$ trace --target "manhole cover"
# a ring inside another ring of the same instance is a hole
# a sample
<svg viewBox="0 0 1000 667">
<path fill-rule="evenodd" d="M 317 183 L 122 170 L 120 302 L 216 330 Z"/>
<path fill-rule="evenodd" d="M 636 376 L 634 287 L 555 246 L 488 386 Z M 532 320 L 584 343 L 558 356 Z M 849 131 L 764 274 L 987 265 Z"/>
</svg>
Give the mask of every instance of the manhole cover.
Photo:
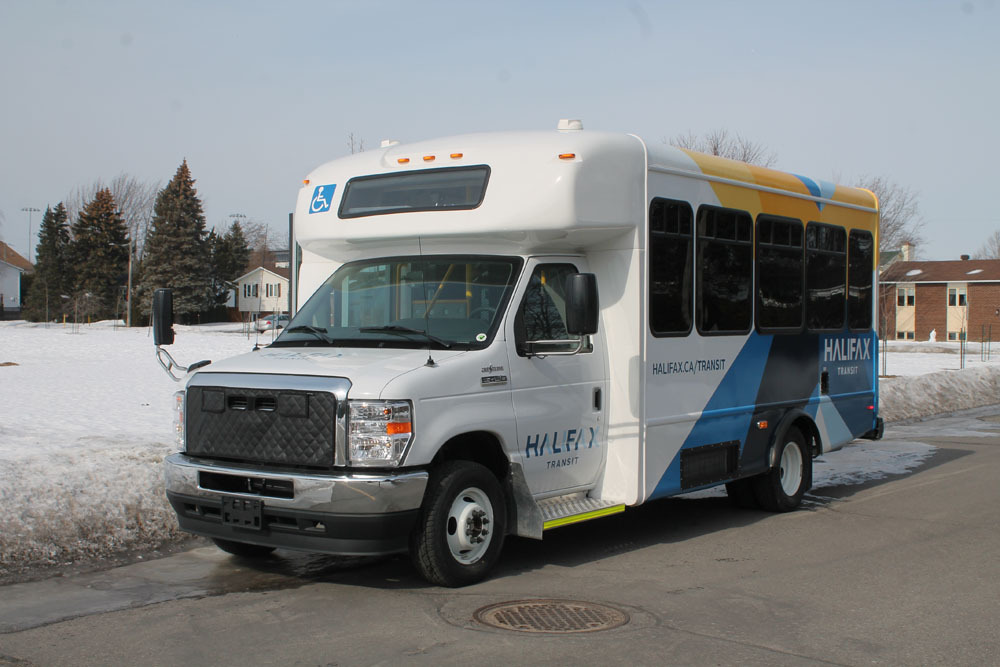
<svg viewBox="0 0 1000 667">
<path fill-rule="evenodd" d="M 474 613 L 475 620 L 486 625 L 502 629 L 523 632 L 546 633 L 573 633 L 601 631 L 616 628 L 627 624 L 630 620 L 628 615 L 622 611 L 604 605 L 588 602 L 565 600 L 543 599 L 539 600 L 523 600 L 494 604 L 481 608 Z"/>
</svg>

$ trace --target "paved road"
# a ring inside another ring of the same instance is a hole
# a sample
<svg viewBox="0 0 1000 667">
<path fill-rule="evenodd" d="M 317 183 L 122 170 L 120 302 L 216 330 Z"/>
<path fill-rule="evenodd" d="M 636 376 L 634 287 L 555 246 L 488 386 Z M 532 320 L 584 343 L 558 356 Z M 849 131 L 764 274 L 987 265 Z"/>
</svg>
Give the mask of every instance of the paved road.
<svg viewBox="0 0 1000 667">
<path fill-rule="evenodd" d="M 459 590 L 431 588 L 418 579 L 405 558 L 342 559 L 285 553 L 258 566 L 241 562 L 207 546 L 155 561 L 105 571 L 0 588 L 0 664 L 314 665 L 393 664 L 622 664 L 896 664 L 997 665 L 1000 659 L 1000 408 L 888 429 L 884 445 L 890 450 L 909 440 L 930 443 L 939 448 L 917 471 L 880 480 L 821 489 L 802 511 L 781 515 L 732 509 L 723 497 L 655 502 L 617 516 L 554 531 L 542 542 L 511 539 L 498 574 L 485 583 Z M 627 612 L 631 622 L 614 630 L 572 635 L 530 634 L 488 628 L 473 620 L 474 611 L 486 605 L 528 598 L 555 598 L 601 603 Z"/>
</svg>

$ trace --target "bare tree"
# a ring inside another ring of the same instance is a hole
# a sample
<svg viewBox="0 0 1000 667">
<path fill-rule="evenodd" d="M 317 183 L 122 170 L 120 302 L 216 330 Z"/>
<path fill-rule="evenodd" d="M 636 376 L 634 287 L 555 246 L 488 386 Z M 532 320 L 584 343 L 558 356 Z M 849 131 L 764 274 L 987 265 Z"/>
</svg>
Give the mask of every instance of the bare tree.
<svg viewBox="0 0 1000 667">
<path fill-rule="evenodd" d="M 689 131 L 664 142 L 680 148 L 684 148 L 744 162 L 765 167 L 772 167 L 777 161 L 777 154 L 761 144 L 750 140 L 739 133 L 731 134 L 727 129 L 716 129 L 703 136 L 699 136 Z"/>
<path fill-rule="evenodd" d="M 287 231 L 276 231 L 270 228 L 266 223 L 255 220 L 243 220 L 241 226 L 248 246 L 251 250 L 249 262 L 249 268 L 254 268 L 264 264 L 268 261 L 269 251 L 283 250 L 288 247 Z"/>
<path fill-rule="evenodd" d="M 267 224 L 260 221 L 247 219 L 241 222 L 244 236 L 251 251 L 258 251 L 267 247 L 269 241 L 268 237 L 271 231 Z"/>
<path fill-rule="evenodd" d="M 879 251 L 893 250 L 908 242 L 917 247 L 923 240 L 921 233 L 924 223 L 920 214 L 918 196 L 916 192 L 895 182 L 884 176 L 863 176 L 855 185 L 873 192 L 878 199 L 880 212 L 879 233 Z"/>
<path fill-rule="evenodd" d="M 973 259 L 1000 259 L 1000 230 L 996 230 L 990 235 L 985 242 L 973 255 Z"/>
<path fill-rule="evenodd" d="M 70 220 L 74 220 L 87 202 L 92 201 L 99 190 L 109 189 L 129 231 L 129 237 L 135 241 L 135 257 L 141 257 L 153 212 L 156 197 L 160 189 L 159 183 L 145 183 L 123 172 L 107 184 L 99 180 L 90 185 L 78 187 L 64 201 Z"/>
<path fill-rule="evenodd" d="M 364 139 L 356 138 L 354 131 L 348 134 L 347 144 L 351 155 L 352 154 L 359 153 L 365 151 L 365 143 Z"/>
</svg>

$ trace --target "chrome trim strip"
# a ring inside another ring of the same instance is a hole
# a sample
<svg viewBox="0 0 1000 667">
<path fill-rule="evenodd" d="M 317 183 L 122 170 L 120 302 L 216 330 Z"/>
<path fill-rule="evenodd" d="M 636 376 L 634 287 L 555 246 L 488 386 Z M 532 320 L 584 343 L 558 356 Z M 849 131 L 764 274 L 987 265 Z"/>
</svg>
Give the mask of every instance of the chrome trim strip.
<svg viewBox="0 0 1000 667">
<path fill-rule="evenodd" d="M 241 466 L 194 459 L 179 453 L 167 456 L 164 465 L 166 490 L 183 495 L 217 499 L 224 495 L 262 500 L 269 506 L 315 512 L 357 514 L 382 514 L 416 509 L 421 506 L 429 475 L 427 471 L 411 471 L 399 473 L 350 473 L 340 472 L 329 474 L 268 471 L 259 467 Z M 290 499 L 206 489 L 200 486 L 199 475 L 202 471 L 230 475 L 288 481 L 293 484 L 294 497 Z"/>
<path fill-rule="evenodd" d="M 200 370 L 192 376 L 188 383 L 189 386 L 221 386 L 252 389 L 297 390 L 325 391 L 332 393 L 339 399 L 345 398 L 351 385 L 350 381 L 343 377 L 277 374 L 214 372 L 207 370 Z"/>
<path fill-rule="evenodd" d="M 349 406 L 345 391 L 343 399 L 338 395 L 335 438 L 335 465 L 339 467 L 343 467 L 348 465 L 348 458 L 347 453 L 349 432 L 348 427 Z"/>
</svg>

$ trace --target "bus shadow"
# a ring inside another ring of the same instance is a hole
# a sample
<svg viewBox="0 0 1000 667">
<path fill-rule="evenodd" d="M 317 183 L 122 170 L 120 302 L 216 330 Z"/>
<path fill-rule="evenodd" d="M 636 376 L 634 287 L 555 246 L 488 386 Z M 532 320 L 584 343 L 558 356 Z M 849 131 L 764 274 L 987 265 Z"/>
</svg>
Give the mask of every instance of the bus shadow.
<svg viewBox="0 0 1000 667">
<path fill-rule="evenodd" d="M 550 565 L 573 567 L 597 560 L 654 546 L 680 542 L 720 531 L 744 528 L 775 515 L 763 510 L 738 508 L 724 495 L 707 497 L 672 497 L 629 508 L 624 513 L 548 531 L 542 541 L 508 536 L 501 559 L 491 579 L 514 576 Z M 262 578 L 268 588 L 292 588 L 315 583 L 325 583 L 382 589 L 414 590 L 432 587 L 420 577 L 405 554 L 376 557 L 346 557 L 279 550 L 269 557 L 251 560 L 234 557 L 218 566 L 223 569 L 239 567 L 270 576 Z M 831 485 L 813 489 L 806 497 L 800 511 L 815 511 L 861 492 L 926 471 L 967 456 L 970 451 L 939 449 L 918 467 L 905 473 L 885 474 L 880 478 Z"/>
<path fill-rule="evenodd" d="M 506 544 L 504 557 L 495 576 L 512 576 L 552 564 L 571 567 L 595 560 L 654 546 L 681 542 L 715 532 L 747 527 L 773 516 L 773 512 L 736 507 L 727 496 L 717 496 L 688 498 L 680 496 L 650 502 L 611 517 L 566 527 L 546 533 L 544 542 L 512 537 Z M 812 490 L 805 498 L 799 512 L 817 511 L 836 502 L 851 498 L 855 494 L 924 472 L 970 455 L 966 450 L 939 449 L 917 467 L 906 472 L 884 474 L 879 478 L 831 485 Z"/>
</svg>

